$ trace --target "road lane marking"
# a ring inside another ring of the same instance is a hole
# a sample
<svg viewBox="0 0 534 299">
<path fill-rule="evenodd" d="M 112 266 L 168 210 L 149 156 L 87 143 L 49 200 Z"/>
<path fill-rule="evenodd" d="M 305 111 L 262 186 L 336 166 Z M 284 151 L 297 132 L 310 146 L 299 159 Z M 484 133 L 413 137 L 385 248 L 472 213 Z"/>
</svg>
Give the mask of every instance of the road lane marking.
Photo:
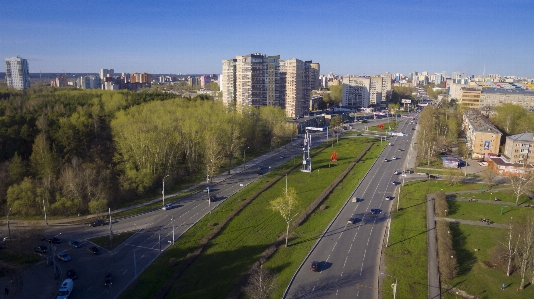
<svg viewBox="0 0 534 299">
<path fill-rule="evenodd" d="M 125 270 L 122 274 L 123 275 L 129 270 Z"/>
</svg>

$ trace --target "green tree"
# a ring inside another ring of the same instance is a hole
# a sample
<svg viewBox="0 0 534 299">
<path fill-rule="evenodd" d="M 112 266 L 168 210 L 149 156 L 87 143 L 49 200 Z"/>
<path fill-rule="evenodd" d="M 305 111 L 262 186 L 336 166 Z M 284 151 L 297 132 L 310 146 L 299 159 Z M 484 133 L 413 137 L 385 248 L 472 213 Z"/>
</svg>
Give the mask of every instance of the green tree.
<svg viewBox="0 0 534 299">
<path fill-rule="evenodd" d="M 37 191 L 31 179 L 29 178 L 25 178 L 20 184 L 15 184 L 9 187 L 7 193 L 7 206 L 12 208 L 12 213 L 17 214 L 23 216 L 29 216 L 36 215 L 40 212 L 41 203 L 38 199 Z"/>
<path fill-rule="evenodd" d="M 21 182 L 24 178 L 26 176 L 27 170 L 26 164 L 18 154 L 16 151 L 15 154 L 11 160 L 10 164 L 9 165 L 9 177 L 12 182 L 17 183 Z"/>
<path fill-rule="evenodd" d="M 330 95 L 331 99 L 332 102 L 339 106 L 341 104 L 342 98 L 342 85 L 335 85 L 329 87 L 330 91 Z M 332 106 L 331 104 L 330 106 Z"/>
<path fill-rule="evenodd" d="M 89 202 L 89 212 L 92 214 L 98 214 L 96 215 L 103 213 L 107 210 L 108 206 L 107 200 L 101 199 L 94 199 Z"/>
<path fill-rule="evenodd" d="M 293 219 L 298 215 L 298 200 L 296 190 L 292 188 L 287 189 L 287 186 L 283 195 L 277 198 L 270 202 L 270 209 L 276 212 L 280 213 L 280 214 L 286 223 L 285 246 L 286 248 L 288 245 L 288 240 L 290 224 Z"/>
</svg>

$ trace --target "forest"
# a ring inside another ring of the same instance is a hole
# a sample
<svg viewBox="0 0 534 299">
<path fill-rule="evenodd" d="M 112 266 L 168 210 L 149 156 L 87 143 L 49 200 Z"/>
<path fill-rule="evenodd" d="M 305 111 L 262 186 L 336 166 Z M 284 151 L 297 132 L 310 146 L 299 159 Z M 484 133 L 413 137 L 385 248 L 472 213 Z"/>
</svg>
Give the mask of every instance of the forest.
<svg viewBox="0 0 534 299">
<path fill-rule="evenodd" d="M 259 150 L 284 141 L 291 137 L 293 128 L 286 120 L 284 110 L 274 107 L 252 108 L 239 113 L 235 109 L 204 97 L 180 98 L 172 94 L 154 91 L 132 92 L 126 91 L 79 90 L 42 87 L 24 91 L 0 90 L 0 211 L 21 217 L 41 216 L 45 207 L 48 215 L 54 217 L 100 213 L 111 207 L 122 206 L 137 198 L 152 194 L 160 189 L 162 179 L 169 175 L 165 182 L 170 188 L 189 177 L 208 172 L 210 177 L 224 169 L 229 169 L 242 159 L 243 149 Z"/>
</svg>

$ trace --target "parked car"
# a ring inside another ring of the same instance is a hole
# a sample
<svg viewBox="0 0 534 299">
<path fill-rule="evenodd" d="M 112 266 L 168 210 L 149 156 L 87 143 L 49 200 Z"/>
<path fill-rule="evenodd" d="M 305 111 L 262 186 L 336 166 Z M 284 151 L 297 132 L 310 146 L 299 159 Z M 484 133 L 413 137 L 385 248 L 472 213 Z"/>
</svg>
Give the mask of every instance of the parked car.
<svg viewBox="0 0 534 299">
<path fill-rule="evenodd" d="M 112 284 L 112 277 L 111 273 L 108 272 L 105 277 L 104 286 L 111 286 Z"/>
<path fill-rule="evenodd" d="M 71 240 L 67 242 L 69 243 L 68 244 L 72 247 L 76 248 L 80 248 L 82 244 L 79 242 L 75 240 Z"/>
<path fill-rule="evenodd" d="M 61 260 L 65 262 L 67 262 L 71 260 L 71 257 L 67 254 L 64 252 L 62 252 L 57 255 L 57 257 L 60 261 Z"/>
<path fill-rule="evenodd" d="M 94 255 L 98 255 L 100 253 L 99 249 L 95 246 L 91 246 L 93 247 L 89 247 L 88 250 L 88 251 Z"/>
<path fill-rule="evenodd" d="M 46 253 L 47 251 L 47 246 L 40 245 L 42 246 L 38 246 L 34 248 L 34 252 L 41 253 Z"/>
<path fill-rule="evenodd" d="M 77 275 L 75 270 L 74 269 L 70 269 L 68 270 L 67 271 L 67 277 L 71 279 L 73 279 L 77 278 Z"/>
<path fill-rule="evenodd" d="M 311 265 L 310 270 L 314 272 L 319 272 L 320 268 L 320 266 L 318 265 L 320 265 L 318 261 L 313 261 Z"/>
<path fill-rule="evenodd" d="M 88 225 L 92 227 L 101 226 L 105 224 L 105 222 L 103 220 L 99 219 L 95 221 Z"/>
</svg>

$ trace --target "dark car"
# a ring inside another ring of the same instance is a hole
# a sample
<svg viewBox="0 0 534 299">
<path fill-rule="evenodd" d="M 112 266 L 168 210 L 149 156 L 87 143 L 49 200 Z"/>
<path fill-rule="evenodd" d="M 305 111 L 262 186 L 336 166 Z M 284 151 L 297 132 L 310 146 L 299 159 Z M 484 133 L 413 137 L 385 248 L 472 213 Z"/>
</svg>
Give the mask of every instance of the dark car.
<svg viewBox="0 0 534 299">
<path fill-rule="evenodd" d="M 371 208 L 370 213 L 374 215 L 380 214 L 382 212 L 381 209 L 373 208 Z"/>
<path fill-rule="evenodd" d="M 100 226 L 104 225 L 105 224 L 103 220 L 99 219 L 95 221 L 90 224 L 89 226 L 93 227 Z"/>
<path fill-rule="evenodd" d="M 67 271 L 67 277 L 71 279 L 73 279 L 77 278 L 77 275 L 75 270 L 74 269 L 70 269 L 68 270 Z"/>
<path fill-rule="evenodd" d="M 34 248 L 34 252 L 41 253 L 46 253 L 47 251 L 47 246 L 38 246 Z"/>
<path fill-rule="evenodd" d="M 75 240 L 71 240 L 67 243 L 72 247 L 76 248 L 80 248 L 81 247 L 81 243 Z"/>
<path fill-rule="evenodd" d="M 111 273 L 107 273 L 105 279 L 104 286 L 108 286 L 112 285 L 112 277 Z"/>
<path fill-rule="evenodd" d="M 352 217 L 348 219 L 348 224 L 352 224 L 356 223 L 357 219 L 357 218 Z"/>
<path fill-rule="evenodd" d="M 395 198 L 392 196 L 388 195 L 384 197 L 386 198 L 384 199 L 388 200 L 392 200 Z"/>
<path fill-rule="evenodd" d="M 310 270 L 314 272 L 319 272 L 320 268 L 320 266 L 318 265 L 320 265 L 318 261 L 313 261 L 311 265 Z"/>
<path fill-rule="evenodd" d="M 98 255 L 100 253 L 99 249 L 95 246 L 91 246 L 93 247 L 89 247 L 88 250 L 91 253 L 95 255 Z"/>
</svg>

